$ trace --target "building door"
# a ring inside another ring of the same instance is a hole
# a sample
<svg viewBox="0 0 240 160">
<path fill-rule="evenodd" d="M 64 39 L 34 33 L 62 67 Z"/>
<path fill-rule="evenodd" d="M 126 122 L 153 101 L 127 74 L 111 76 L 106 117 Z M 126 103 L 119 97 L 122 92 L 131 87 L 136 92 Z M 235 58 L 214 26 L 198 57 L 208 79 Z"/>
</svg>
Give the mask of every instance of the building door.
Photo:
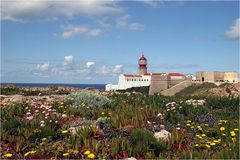
<svg viewBox="0 0 240 160">
<path fill-rule="evenodd" d="M 204 82 L 204 77 L 202 77 L 202 81 Z"/>
</svg>

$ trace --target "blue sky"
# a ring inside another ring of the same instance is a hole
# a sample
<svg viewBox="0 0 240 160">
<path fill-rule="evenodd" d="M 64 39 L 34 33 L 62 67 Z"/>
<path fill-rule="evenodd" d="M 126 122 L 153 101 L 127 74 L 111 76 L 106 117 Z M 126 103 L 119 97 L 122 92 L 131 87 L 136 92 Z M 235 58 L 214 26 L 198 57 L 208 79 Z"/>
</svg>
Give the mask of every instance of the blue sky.
<svg viewBox="0 0 240 160">
<path fill-rule="evenodd" d="M 116 83 L 118 79 L 118 75 L 122 73 L 138 73 L 137 64 L 138 59 L 143 52 L 148 60 L 148 68 L 149 72 L 170 72 L 191 73 L 195 74 L 196 71 L 239 71 L 239 27 L 240 23 L 239 14 L 239 1 L 226 2 L 222 1 L 202 1 L 200 2 L 188 1 L 79 1 L 75 0 L 70 2 L 64 1 L 29 1 L 1 1 L 2 5 L 1 24 L 1 82 L 62 83 Z"/>
</svg>

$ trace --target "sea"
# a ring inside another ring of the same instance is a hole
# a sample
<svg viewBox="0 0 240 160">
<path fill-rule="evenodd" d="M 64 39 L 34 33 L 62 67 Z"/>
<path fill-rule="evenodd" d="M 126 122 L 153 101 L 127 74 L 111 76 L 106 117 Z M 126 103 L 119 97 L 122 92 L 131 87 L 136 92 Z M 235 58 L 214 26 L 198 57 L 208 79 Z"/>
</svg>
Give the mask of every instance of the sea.
<svg viewBox="0 0 240 160">
<path fill-rule="evenodd" d="M 105 89 L 105 85 L 107 84 L 70 84 L 62 83 L 64 84 L 58 83 L 0 83 L 2 85 L 14 85 L 22 87 L 41 87 L 56 86 L 66 86 L 79 88 L 83 89 L 88 88 Z"/>
</svg>

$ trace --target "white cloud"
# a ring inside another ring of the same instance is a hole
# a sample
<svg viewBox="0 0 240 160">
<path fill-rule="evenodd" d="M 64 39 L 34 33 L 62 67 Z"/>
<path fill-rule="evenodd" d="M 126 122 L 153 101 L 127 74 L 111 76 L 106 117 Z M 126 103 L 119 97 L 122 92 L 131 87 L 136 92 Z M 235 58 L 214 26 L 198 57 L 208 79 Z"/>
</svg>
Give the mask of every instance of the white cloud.
<svg viewBox="0 0 240 160">
<path fill-rule="evenodd" d="M 1 1 L 1 20 L 22 21 L 39 19 L 43 19 L 48 20 L 55 19 L 61 17 L 71 18 L 75 16 L 82 15 L 99 15 L 120 13 L 123 12 L 123 8 L 120 7 L 116 4 L 119 2 L 113 1 L 107 1 L 85 0 L 64 1 L 50 0 L 52 1 L 46 0 L 11 0 L 7 1 Z"/>
<path fill-rule="evenodd" d="M 115 65 L 114 70 L 113 68 L 113 73 L 117 74 L 121 74 L 123 71 L 123 66 L 121 65 Z"/>
<path fill-rule="evenodd" d="M 158 6 L 158 2 L 159 2 L 161 1 L 153 0 L 143 0 L 142 2 L 145 4 L 155 8 Z"/>
<path fill-rule="evenodd" d="M 101 34 L 102 32 L 102 30 L 100 29 L 91 29 L 93 30 L 89 30 L 87 33 L 88 36 L 97 36 Z"/>
<path fill-rule="evenodd" d="M 225 36 L 229 39 L 239 39 L 240 37 L 240 28 L 239 30 L 240 26 L 240 18 L 239 18 L 235 20 L 233 26 L 229 27 L 231 28 L 225 32 Z"/>
<path fill-rule="evenodd" d="M 129 15 L 125 15 L 123 16 L 118 19 L 117 18 L 116 25 L 117 27 L 122 28 L 127 26 L 128 24 L 128 20 L 132 17 Z"/>
<path fill-rule="evenodd" d="M 49 69 L 49 63 L 45 63 L 43 64 L 39 64 L 37 65 L 37 69 L 41 71 L 45 71 Z"/>
<path fill-rule="evenodd" d="M 69 55 L 71 56 L 66 56 L 64 57 L 65 63 L 63 63 L 67 65 L 68 64 L 72 64 L 73 62 L 73 56 Z"/>
<path fill-rule="evenodd" d="M 119 28 L 126 28 L 132 30 L 144 30 L 144 25 L 139 23 L 134 22 L 132 23 L 129 22 L 129 19 L 132 17 L 129 15 L 125 15 L 116 20 L 116 26 Z"/>
<path fill-rule="evenodd" d="M 82 33 L 86 33 L 89 29 L 86 27 L 81 27 L 83 26 L 77 27 L 75 27 L 71 26 L 73 27 L 68 27 L 67 31 L 66 31 L 62 33 L 62 37 L 66 39 L 69 38 L 70 38 Z"/>
<path fill-rule="evenodd" d="M 134 30 L 144 30 L 144 25 L 142 24 L 136 23 L 132 23 L 129 25 L 129 29 Z"/>
<path fill-rule="evenodd" d="M 65 26 L 63 27 L 65 31 L 62 33 L 62 37 L 66 39 L 71 38 L 78 35 L 83 34 L 87 36 L 99 36 L 102 32 L 102 30 L 98 28 L 92 29 L 89 28 L 84 26 L 80 26 L 68 25 L 69 26 Z"/>
<path fill-rule="evenodd" d="M 107 22 L 108 18 L 109 17 L 103 17 L 103 18 L 98 20 L 97 23 L 101 25 L 104 29 L 108 29 L 112 27 L 112 25 L 111 24 Z"/>
<path fill-rule="evenodd" d="M 95 62 L 88 61 L 90 62 L 86 62 L 86 68 L 89 68 L 95 65 Z"/>
</svg>

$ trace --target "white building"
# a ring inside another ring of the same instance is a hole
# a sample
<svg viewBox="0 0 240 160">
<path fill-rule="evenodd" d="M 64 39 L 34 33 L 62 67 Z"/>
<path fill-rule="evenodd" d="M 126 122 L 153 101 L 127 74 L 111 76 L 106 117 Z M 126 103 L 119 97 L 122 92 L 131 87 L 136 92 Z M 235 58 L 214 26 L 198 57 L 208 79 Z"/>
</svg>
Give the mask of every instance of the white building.
<svg viewBox="0 0 240 160">
<path fill-rule="evenodd" d="M 142 55 L 138 62 L 139 64 L 139 74 L 122 74 L 119 76 L 119 80 L 117 85 L 109 84 L 106 85 L 105 88 L 106 91 L 124 90 L 130 88 L 135 87 L 150 86 L 151 82 L 151 77 L 154 76 L 169 76 L 170 78 L 170 80 L 182 80 L 186 78 L 186 76 L 182 74 L 178 73 L 147 73 L 147 59 Z"/>
</svg>

